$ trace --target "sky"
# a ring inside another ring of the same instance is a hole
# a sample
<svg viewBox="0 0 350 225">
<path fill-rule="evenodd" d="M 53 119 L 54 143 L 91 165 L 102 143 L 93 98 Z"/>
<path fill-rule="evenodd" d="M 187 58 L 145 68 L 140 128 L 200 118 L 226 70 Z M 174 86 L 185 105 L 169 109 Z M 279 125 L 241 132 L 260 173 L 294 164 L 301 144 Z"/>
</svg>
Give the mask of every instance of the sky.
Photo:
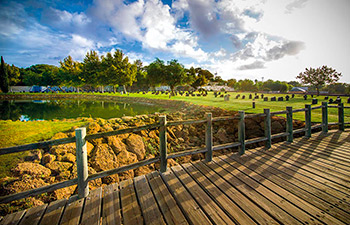
<svg viewBox="0 0 350 225">
<path fill-rule="evenodd" d="M 21 67 L 26 67 L 36 64 L 46 64 L 59 65 L 59 61 L 70 55 L 74 60 L 82 61 L 89 50 L 95 50 L 101 55 L 120 49 L 133 61 L 140 58 L 146 66 L 157 58 L 166 61 L 176 59 L 187 68 L 200 67 L 220 76 L 224 79 L 247 79 L 292 81 L 301 72 L 310 67 L 316 68 L 325 65 L 332 67 L 343 75 L 340 81 L 350 83 L 350 0 L 171 0 L 66 0 L 18 0 L 14 1 L 0 0 L 0 55 L 4 56 L 5 62 Z"/>
</svg>

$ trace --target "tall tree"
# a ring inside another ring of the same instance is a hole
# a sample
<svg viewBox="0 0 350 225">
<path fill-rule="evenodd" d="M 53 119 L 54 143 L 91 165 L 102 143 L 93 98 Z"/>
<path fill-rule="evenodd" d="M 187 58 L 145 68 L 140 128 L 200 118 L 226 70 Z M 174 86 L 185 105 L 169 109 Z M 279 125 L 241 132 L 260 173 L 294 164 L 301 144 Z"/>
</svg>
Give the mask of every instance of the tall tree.
<svg viewBox="0 0 350 225">
<path fill-rule="evenodd" d="M 29 67 L 24 70 L 23 79 L 24 83 L 27 85 L 41 85 L 45 86 L 52 85 L 50 86 L 58 85 L 60 84 L 60 80 L 58 77 L 58 73 L 59 69 L 56 66 L 44 64 L 37 64 Z"/>
<path fill-rule="evenodd" d="M 20 69 L 14 65 L 12 63 L 11 67 L 9 64 L 6 64 L 7 68 L 9 83 L 9 85 L 13 86 L 19 84 L 17 83 L 21 82 L 20 75 Z"/>
<path fill-rule="evenodd" d="M 86 54 L 86 55 L 83 61 L 82 68 L 82 78 L 85 80 L 86 84 L 96 87 L 102 84 L 103 82 L 103 78 L 102 80 L 100 76 L 101 68 L 101 62 L 98 55 L 96 51 L 91 51 Z"/>
<path fill-rule="evenodd" d="M 2 92 L 7 93 L 9 92 L 9 82 L 8 75 L 5 63 L 3 57 L 4 56 L 1 56 L 1 60 L 0 75 L 0 87 L 2 91 Z"/>
<path fill-rule="evenodd" d="M 341 73 L 336 72 L 336 70 L 330 67 L 324 66 L 315 69 L 310 67 L 310 69 L 306 68 L 304 72 L 300 73 L 296 78 L 301 80 L 300 81 L 304 84 L 308 84 L 312 85 L 316 88 L 317 92 L 317 95 L 319 95 L 319 89 L 323 86 L 327 84 L 332 84 L 338 81 L 342 75 Z"/>
<path fill-rule="evenodd" d="M 136 72 L 136 84 L 135 86 L 139 89 L 148 89 L 150 85 L 147 72 L 145 66 L 144 68 L 141 60 L 136 60 L 134 63 L 137 69 Z"/>
<path fill-rule="evenodd" d="M 83 86 L 85 81 L 82 75 L 82 64 L 78 62 L 73 60 L 73 58 L 69 55 L 61 61 L 59 62 L 60 64 L 59 75 L 61 83 L 68 86 L 72 86 L 77 87 L 79 93 L 79 87 Z"/>
</svg>

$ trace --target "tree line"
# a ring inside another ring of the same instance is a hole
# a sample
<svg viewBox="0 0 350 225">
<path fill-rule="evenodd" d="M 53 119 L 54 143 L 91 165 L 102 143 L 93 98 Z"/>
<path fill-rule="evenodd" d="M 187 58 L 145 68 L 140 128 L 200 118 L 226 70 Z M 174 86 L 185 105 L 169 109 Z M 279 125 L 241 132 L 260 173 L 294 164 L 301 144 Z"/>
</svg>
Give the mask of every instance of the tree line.
<svg viewBox="0 0 350 225">
<path fill-rule="evenodd" d="M 225 80 L 205 69 L 192 67 L 188 69 L 183 65 L 174 59 L 166 62 L 157 58 L 147 66 L 143 66 L 142 60 L 137 60 L 132 63 L 126 55 L 120 50 L 116 50 L 115 52 L 100 56 L 94 51 L 88 51 L 82 62 L 76 61 L 70 56 L 68 56 L 59 62 L 59 66 L 40 64 L 33 65 L 27 68 L 19 68 L 13 65 L 6 64 L 1 56 L 0 84 L 2 92 L 8 92 L 8 86 L 36 85 L 43 86 L 72 86 L 78 89 L 84 87 L 83 89 L 101 87 L 110 86 L 114 88 L 119 87 L 131 87 L 137 90 L 145 90 L 162 85 L 169 86 L 173 92 L 177 86 L 190 86 L 196 90 L 201 87 L 209 84 L 226 85 L 233 88 L 238 91 L 273 91 L 286 92 L 293 87 L 301 86 L 307 84 L 311 85 L 309 90 L 325 91 L 342 94 L 350 93 L 350 88 L 349 84 L 341 83 L 336 83 L 341 75 L 331 68 L 325 66 L 315 69 L 310 68 L 296 77 L 302 82 L 293 81 L 289 82 L 269 80 L 265 81 L 252 80 L 248 79 L 240 80 L 233 79 Z"/>
</svg>

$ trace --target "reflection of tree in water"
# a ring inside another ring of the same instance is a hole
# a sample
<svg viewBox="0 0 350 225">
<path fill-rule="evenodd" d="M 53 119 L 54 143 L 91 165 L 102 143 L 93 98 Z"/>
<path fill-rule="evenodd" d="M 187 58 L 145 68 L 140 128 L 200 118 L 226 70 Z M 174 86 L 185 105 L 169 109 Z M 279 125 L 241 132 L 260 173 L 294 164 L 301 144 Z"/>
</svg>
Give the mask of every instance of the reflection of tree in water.
<svg viewBox="0 0 350 225">
<path fill-rule="evenodd" d="M 23 101 L 13 102 L 3 101 L 1 102 L 0 119 L 5 119 L 18 120 L 21 115 L 26 115 L 30 120 L 40 119 L 49 120 L 54 119 L 75 118 L 80 117 L 107 118 L 121 117 L 125 115 L 130 116 L 153 113 L 162 109 L 158 106 L 141 104 L 129 104 L 117 102 L 99 101 L 75 100 L 52 100 L 48 101 Z"/>
</svg>

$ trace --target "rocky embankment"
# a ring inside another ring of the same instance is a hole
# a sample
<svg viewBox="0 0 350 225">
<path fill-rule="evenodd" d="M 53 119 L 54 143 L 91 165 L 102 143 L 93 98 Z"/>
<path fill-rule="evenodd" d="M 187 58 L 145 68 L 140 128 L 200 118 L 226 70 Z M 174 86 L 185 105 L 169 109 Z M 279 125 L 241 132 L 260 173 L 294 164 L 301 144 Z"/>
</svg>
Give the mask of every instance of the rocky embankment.
<svg viewBox="0 0 350 225">
<path fill-rule="evenodd" d="M 39 149 L 35 150 L 12 170 L 12 177 L 8 177 L 1 180 L 0 195 L 7 195 L 32 189 L 77 177 L 76 154 L 75 143 L 52 146 L 48 149 Z M 91 140 L 87 143 L 89 175 L 90 174 L 126 165 L 157 156 L 159 152 L 159 130 L 146 130 L 144 131 Z M 200 123 L 195 125 L 180 125 L 167 128 L 168 149 L 169 153 L 192 149 L 198 147 L 205 147 L 205 125 Z M 88 119 L 87 133 L 92 134 L 154 123 L 158 121 L 158 114 L 134 116 L 106 120 L 102 119 Z M 1 213 L 5 214 L 17 209 L 40 205 L 58 199 L 67 198 L 77 192 L 75 185 L 48 193 L 7 204 L 1 205 Z M 214 145 L 237 141 L 237 120 L 230 120 L 213 123 L 213 137 Z M 160 168 L 158 163 L 92 181 L 88 186 L 92 189 L 147 173 Z M 183 113 L 171 113 L 167 115 L 167 121 L 175 121 L 193 118 L 203 119 L 205 111 L 211 111 L 214 117 L 231 115 L 235 113 L 203 106 L 201 110 L 193 110 L 191 115 Z M 264 136 L 264 117 L 251 119 L 246 119 L 246 133 L 247 139 Z M 285 131 L 285 119 L 281 117 L 272 117 L 272 132 L 277 133 Z M 198 154 L 167 161 L 170 166 L 204 158 L 204 154 Z M 75 135 L 75 126 L 69 132 L 55 134 L 52 139 L 71 137 Z M 295 121 L 293 125 L 297 128 L 304 126 L 302 122 Z M 224 150 L 220 152 L 213 152 L 215 156 L 233 150 Z"/>
</svg>

